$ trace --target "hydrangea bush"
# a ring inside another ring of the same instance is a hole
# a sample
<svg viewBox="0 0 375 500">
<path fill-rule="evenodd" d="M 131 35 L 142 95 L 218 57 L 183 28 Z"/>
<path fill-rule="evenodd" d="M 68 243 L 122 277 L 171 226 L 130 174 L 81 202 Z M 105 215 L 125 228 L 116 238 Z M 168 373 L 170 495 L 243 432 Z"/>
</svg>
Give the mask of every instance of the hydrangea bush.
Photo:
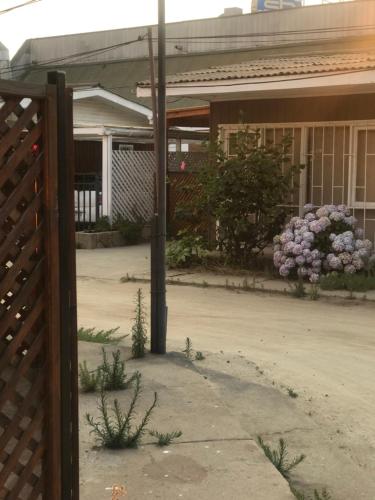
<svg viewBox="0 0 375 500">
<path fill-rule="evenodd" d="M 363 269 L 370 258 L 373 244 L 367 239 L 363 239 L 363 230 L 356 227 L 357 220 L 350 214 L 350 210 L 344 205 L 325 205 L 318 208 L 310 204 L 304 207 L 304 217 L 293 217 L 285 227 L 282 233 L 274 238 L 274 264 L 282 277 L 297 276 L 308 279 L 313 283 L 318 283 L 321 274 L 334 271 L 352 274 Z"/>
</svg>

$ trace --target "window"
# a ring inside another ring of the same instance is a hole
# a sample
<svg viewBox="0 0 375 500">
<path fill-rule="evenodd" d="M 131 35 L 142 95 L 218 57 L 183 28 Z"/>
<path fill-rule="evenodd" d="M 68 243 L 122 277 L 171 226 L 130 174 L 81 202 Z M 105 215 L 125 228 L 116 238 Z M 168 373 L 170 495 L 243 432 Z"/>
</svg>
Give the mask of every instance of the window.
<svg viewBox="0 0 375 500">
<path fill-rule="evenodd" d="M 352 186 L 351 187 L 353 205 L 358 208 L 375 208 L 375 128 L 356 128 L 354 140 L 354 158 Z"/>
<path fill-rule="evenodd" d="M 331 204 L 347 204 L 347 197 L 349 180 L 350 150 L 350 145 L 351 139 L 349 126 L 331 126 L 316 125 L 308 127 L 307 131 L 306 160 L 307 182 L 307 191 L 308 201 L 316 205 Z"/>
</svg>

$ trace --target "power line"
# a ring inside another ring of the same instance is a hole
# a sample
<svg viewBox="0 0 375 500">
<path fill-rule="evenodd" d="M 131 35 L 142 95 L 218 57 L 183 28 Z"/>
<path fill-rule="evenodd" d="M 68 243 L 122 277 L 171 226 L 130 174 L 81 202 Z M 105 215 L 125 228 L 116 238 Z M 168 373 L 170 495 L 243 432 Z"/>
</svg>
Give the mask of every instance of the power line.
<svg viewBox="0 0 375 500">
<path fill-rule="evenodd" d="M 291 36 L 307 34 L 316 34 L 341 32 L 345 32 L 355 30 L 368 30 L 375 27 L 375 25 L 370 25 L 360 26 L 354 25 L 344 28 L 336 27 L 301 30 L 249 33 L 245 34 L 209 35 L 182 37 L 171 37 L 167 38 L 167 43 L 171 44 L 180 41 L 187 41 L 190 43 L 218 44 L 226 43 L 227 39 L 237 40 L 233 43 L 240 44 L 246 44 L 248 40 L 240 40 L 243 38 L 251 38 L 256 45 L 252 48 L 258 48 L 263 45 L 278 43 L 286 43 L 291 42 L 295 43 L 321 41 L 329 41 L 333 38 L 313 38 L 307 39 L 305 38 L 261 40 L 259 37 Z M 146 35 L 140 36 L 137 39 L 88 51 L 73 54 L 58 58 L 43 61 L 33 64 L 28 64 L 14 65 L 8 70 L 3 70 L 0 75 L 4 75 L 19 71 L 30 69 L 34 71 L 41 71 L 40 66 L 45 66 L 62 62 L 75 62 L 79 59 L 96 55 L 132 44 L 144 40 Z M 31 3 L 41 0 L 31 0 Z M 116 61 L 111 59 L 109 62 Z M 233 49 L 232 46 L 228 51 Z M 256 36 L 259 39 L 255 40 Z"/>
<path fill-rule="evenodd" d="M 33 4 L 42 1 L 40 0 L 30 0 L 21 4 L 16 5 L 0 11 L 0 15 L 2 15 L 17 9 Z"/>
<path fill-rule="evenodd" d="M 29 64 L 15 65 L 8 70 L 1 71 L 0 75 L 9 74 L 15 72 L 24 70 L 32 68 L 36 71 L 40 70 L 39 66 L 48 66 L 48 65 L 66 61 L 70 59 L 76 60 L 80 58 L 85 57 L 92 55 L 96 55 L 102 53 L 121 47 L 133 44 L 144 40 L 146 35 L 139 35 L 137 39 L 125 42 L 88 51 L 80 52 L 68 55 L 63 57 L 47 60 L 41 61 L 37 63 L 33 64 Z"/>
<path fill-rule="evenodd" d="M 175 37 L 167 37 L 166 40 L 200 40 L 217 39 L 240 38 L 262 37 L 284 35 L 309 34 L 332 33 L 339 32 L 371 30 L 375 28 L 374 24 L 368 25 L 354 25 L 343 27 L 336 26 L 336 27 L 319 28 L 299 30 L 278 31 L 268 32 L 258 32 L 239 34 L 208 35 L 185 36 Z"/>
</svg>

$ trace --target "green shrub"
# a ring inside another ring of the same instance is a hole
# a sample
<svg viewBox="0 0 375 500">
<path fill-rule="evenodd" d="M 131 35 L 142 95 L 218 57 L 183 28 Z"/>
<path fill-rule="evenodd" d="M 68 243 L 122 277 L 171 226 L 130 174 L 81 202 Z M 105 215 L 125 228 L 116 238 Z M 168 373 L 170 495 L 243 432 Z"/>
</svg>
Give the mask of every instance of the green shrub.
<svg viewBox="0 0 375 500">
<path fill-rule="evenodd" d="M 143 297 L 142 290 L 138 289 L 137 293 L 135 313 L 134 323 L 132 329 L 132 352 L 133 358 L 141 358 L 145 356 L 145 347 L 147 342 L 146 317 L 144 309 L 143 301 Z"/>
<path fill-rule="evenodd" d="M 157 403 L 157 393 L 154 393 L 154 399 L 152 404 L 146 411 L 142 420 L 138 426 L 133 430 L 132 425 L 136 410 L 136 405 L 141 393 L 141 374 L 137 373 L 135 380 L 135 384 L 133 396 L 128 409 L 124 414 L 117 399 L 114 400 L 113 407 L 109 410 L 107 400 L 104 391 L 101 392 L 100 402 L 98 407 L 100 414 L 99 420 L 94 420 L 93 416 L 87 413 L 86 418 L 88 425 L 92 428 L 91 433 L 94 433 L 100 445 L 107 448 L 113 449 L 136 448 L 147 429 L 151 415 Z M 112 416 L 108 413 L 111 409 Z"/>
<path fill-rule="evenodd" d="M 95 232 L 102 232 L 111 231 L 112 229 L 111 223 L 110 222 L 108 216 L 101 216 L 103 217 L 99 217 L 95 223 L 93 230 Z"/>
<path fill-rule="evenodd" d="M 129 245 L 134 245 L 140 243 L 142 239 L 142 232 L 145 222 L 140 216 L 134 215 L 134 221 L 119 214 L 118 213 L 114 219 L 113 225 L 113 229 L 118 230 L 124 239 L 125 243 Z"/>
<path fill-rule="evenodd" d="M 333 272 L 321 277 L 320 285 L 321 289 L 326 290 L 347 290 L 351 292 L 365 292 L 371 290 L 375 290 L 375 276 L 368 274 L 363 273 L 349 274 Z"/>
<path fill-rule="evenodd" d="M 178 232 L 178 239 L 168 242 L 166 255 L 167 259 L 167 264 L 169 268 L 185 268 L 194 265 L 202 264 L 207 256 L 207 247 L 202 237 L 182 231 Z"/>
<path fill-rule="evenodd" d="M 112 353 L 113 362 L 111 363 L 108 361 L 106 352 L 103 347 L 102 351 L 103 361 L 99 368 L 101 372 L 102 376 L 102 381 L 103 389 L 110 391 L 122 390 L 128 388 L 133 381 L 137 379 L 138 373 L 136 373 L 129 377 L 126 373 L 125 366 L 125 361 L 120 359 L 121 355 L 120 351 L 118 350 Z"/>
<path fill-rule="evenodd" d="M 183 212 L 190 226 L 195 228 L 198 233 L 203 221 L 219 221 L 216 232 L 218 246 L 225 254 L 228 260 L 234 263 L 247 266 L 250 259 L 261 253 L 272 241 L 275 234 L 279 233 L 287 216 L 291 211 L 287 204 L 294 189 L 294 179 L 298 177 L 302 166 L 291 166 L 289 153 L 292 142 L 291 137 L 285 137 L 280 144 L 261 144 L 261 133 L 247 129 L 231 135 L 231 155 L 226 154 L 220 146 L 212 149 L 209 164 L 200 170 L 198 184 L 193 194 L 193 200 L 185 205 Z"/>
</svg>

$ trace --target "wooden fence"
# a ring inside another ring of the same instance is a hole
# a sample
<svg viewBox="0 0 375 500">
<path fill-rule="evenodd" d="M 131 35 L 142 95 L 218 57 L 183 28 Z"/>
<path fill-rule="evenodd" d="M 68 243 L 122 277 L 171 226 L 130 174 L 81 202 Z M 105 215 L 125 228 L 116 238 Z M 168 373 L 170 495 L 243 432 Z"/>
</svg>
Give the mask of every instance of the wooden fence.
<svg viewBox="0 0 375 500">
<path fill-rule="evenodd" d="M 71 93 L 65 90 L 62 75 L 51 74 L 49 85 L 26 85 L 15 82 L 0 81 L 0 498 L 12 500 L 21 499 L 69 500 L 78 498 L 76 344 L 74 264 L 74 218 L 72 198 L 73 189 Z"/>
</svg>

